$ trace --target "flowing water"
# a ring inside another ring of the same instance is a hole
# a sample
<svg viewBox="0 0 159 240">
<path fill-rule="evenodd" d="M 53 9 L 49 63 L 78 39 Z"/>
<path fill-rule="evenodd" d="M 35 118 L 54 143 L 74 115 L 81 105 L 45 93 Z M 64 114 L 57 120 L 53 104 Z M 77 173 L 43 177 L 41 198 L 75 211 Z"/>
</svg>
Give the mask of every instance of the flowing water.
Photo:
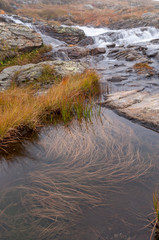
<svg viewBox="0 0 159 240">
<path fill-rule="evenodd" d="M 62 125 L 48 126 L 42 129 L 39 135 L 30 141 L 25 141 L 17 153 L 11 156 L 1 158 L 0 165 L 0 240 L 7 240 L 46 240 L 56 239 L 61 240 L 121 240 L 144 240 L 149 239 L 152 230 L 147 226 L 154 217 L 153 212 L 152 194 L 158 186 L 159 181 L 158 170 L 159 150 L 158 146 L 159 140 L 159 134 L 123 118 L 117 115 L 112 111 L 102 107 L 100 115 L 92 118 L 91 122 L 79 122 L 75 120 L 67 127 Z M 142 77 L 137 77 L 134 73 L 126 72 L 132 63 L 109 58 L 109 48 L 107 53 L 98 57 L 88 57 L 81 60 L 86 61 L 96 68 L 101 75 L 101 100 L 109 92 L 121 91 L 123 89 L 129 89 L 143 87 L 151 91 L 158 91 L 158 79 L 146 79 Z M 91 36 L 95 39 L 95 46 L 104 46 L 115 41 L 118 46 L 126 46 L 130 44 L 142 45 L 157 49 L 159 45 L 149 42 L 159 37 L 159 30 L 155 28 L 122 30 L 97 29 L 90 27 L 80 27 L 85 31 L 86 35 Z M 124 74 L 127 78 L 124 82 L 118 83 L 107 82 L 107 78 L 115 74 Z M 44 42 L 60 48 L 66 44 L 43 34 Z M 154 62 L 153 66 L 157 68 L 157 62 Z M 34 27 L 29 23 L 29 27 Z M 151 84 L 156 81 L 156 85 Z"/>
</svg>

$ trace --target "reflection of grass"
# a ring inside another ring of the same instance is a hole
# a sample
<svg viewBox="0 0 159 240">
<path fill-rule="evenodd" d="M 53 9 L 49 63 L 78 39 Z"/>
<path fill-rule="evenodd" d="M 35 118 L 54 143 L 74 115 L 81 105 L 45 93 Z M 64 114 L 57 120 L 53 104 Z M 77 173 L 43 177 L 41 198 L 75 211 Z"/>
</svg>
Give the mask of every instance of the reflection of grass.
<svg viewBox="0 0 159 240">
<path fill-rule="evenodd" d="M 78 118 L 86 114 L 85 104 L 84 103 L 87 97 L 95 94 L 99 89 L 97 86 L 98 78 L 95 72 L 88 71 L 83 74 L 72 76 L 64 79 L 61 83 L 55 85 L 50 89 L 46 95 L 42 96 L 34 96 L 35 92 L 30 88 L 18 88 L 14 87 L 8 90 L 1 93 L 0 98 L 0 139 L 2 143 L 5 137 L 6 142 L 15 140 L 15 136 L 23 130 L 27 128 L 34 130 L 43 122 L 47 119 L 54 118 L 56 114 L 62 115 L 64 121 L 69 121 L 73 114 L 77 114 Z M 82 106 L 83 110 L 79 110 Z"/>
<path fill-rule="evenodd" d="M 136 143 L 137 140 L 128 129 L 117 121 L 114 125 L 111 118 L 101 122 L 97 120 L 96 124 L 84 125 L 84 120 L 79 127 L 73 121 L 69 128 L 62 126 L 57 126 L 57 128 L 49 128 L 39 143 L 39 150 L 35 153 L 35 160 L 42 160 L 43 164 L 29 174 L 29 182 L 15 190 L 25 195 L 22 198 L 18 197 L 18 201 L 21 201 L 25 212 L 20 214 L 15 214 L 14 218 L 8 219 L 9 215 L 5 218 L 11 229 L 10 233 L 6 231 L 2 233 L 2 236 L 17 232 L 22 229 L 30 232 L 30 238 L 46 239 L 50 240 L 55 239 L 74 239 L 75 233 L 80 235 L 82 229 L 78 228 L 83 219 L 87 218 L 87 212 L 88 214 L 94 209 L 109 204 L 109 198 L 112 192 L 121 191 L 124 184 L 134 180 L 146 174 L 150 166 L 142 156 L 137 148 L 132 146 L 132 138 Z M 30 223 L 29 230 L 24 223 L 30 216 Z M 21 222 L 21 218 L 23 223 L 18 226 L 18 231 L 15 227 L 14 221 Z"/>
</svg>

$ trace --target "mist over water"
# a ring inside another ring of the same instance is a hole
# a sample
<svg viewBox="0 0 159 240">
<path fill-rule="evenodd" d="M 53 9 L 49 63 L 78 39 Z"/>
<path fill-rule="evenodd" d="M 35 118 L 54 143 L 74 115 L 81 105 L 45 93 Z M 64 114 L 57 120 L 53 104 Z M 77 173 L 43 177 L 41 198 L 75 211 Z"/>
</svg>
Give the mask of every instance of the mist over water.
<svg viewBox="0 0 159 240">
<path fill-rule="evenodd" d="M 148 240 L 151 233 L 151 228 L 145 227 L 155 216 L 150 215 L 153 211 L 152 195 L 159 182 L 158 171 L 159 150 L 158 146 L 159 140 L 159 134 L 138 124 L 125 119 L 119 116 L 111 110 L 101 107 L 100 114 L 95 114 L 90 121 L 79 121 L 75 119 L 66 126 L 60 124 L 44 127 L 36 138 L 22 143 L 22 147 L 17 154 L 8 157 L 2 156 L 0 163 L 0 231 L 2 240 L 30 240 L 34 239 L 43 240 L 116 240 Z M 133 71 L 127 71 L 134 63 L 128 61 L 125 65 L 125 60 L 114 59 L 109 56 L 111 50 L 108 45 L 114 43 L 116 48 L 124 51 L 132 47 L 145 47 L 149 50 L 159 50 L 159 29 L 153 26 L 111 30 L 107 27 L 96 27 L 77 24 L 74 26 L 84 31 L 85 35 L 94 39 L 95 43 L 85 48 L 98 47 L 106 47 L 106 53 L 99 56 L 87 56 L 77 61 L 86 62 L 100 73 L 101 95 L 97 101 L 104 100 L 108 93 L 141 88 L 151 92 L 158 91 L 158 78 L 146 78 L 140 75 L 136 76 Z M 24 25 L 40 33 L 45 44 L 50 44 L 53 48 L 52 52 L 78 46 L 69 46 L 64 42 L 48 35 L 40 31 L 37 24 L 23 21 L 24 19 L 6 15 L 6 17 L 15 23 Z M 122 72 L 126 80 L 115 83 L 106 81 L 107 77 L 120 76 Z M 158 63 L 156 59 L 153 65 L 158 69 Z M 71 60 L 67 56 L 67 61 Z"/>
</svg>

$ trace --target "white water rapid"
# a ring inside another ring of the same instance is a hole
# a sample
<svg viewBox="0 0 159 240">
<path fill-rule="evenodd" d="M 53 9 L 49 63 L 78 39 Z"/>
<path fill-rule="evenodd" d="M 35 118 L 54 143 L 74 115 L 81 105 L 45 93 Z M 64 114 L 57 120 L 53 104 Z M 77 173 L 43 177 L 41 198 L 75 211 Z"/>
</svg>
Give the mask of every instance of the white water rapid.
<svg viewBox="0 0 159 240">
<path fill-rule="evenodd" d="M 99 28 L 89 27 L 83 26 L 85 27 L 77 26 L 78 28 L 83 30 L 85 32 L 86 36 L 89 36 L 94 37 L 96 44 L 101 47 L 105 47 L 107 44 L 114 43 L 117 45 L 126 45 L 142 43 L 148 42 L 155 39 L 159 39 L 159 29 L 157 29 L 153 27 L 146 27 L 129 29 L 111 30 L 107 28 Z"/>
<path fill-rule="evenodd" d="M 159 39 L 159 30 L 154 27 L 145 27 L 129 29 L 111 30 L 107 28 L 99 28 L 83 26 L 75 26 L 84 31 L 86 36 L 90 36 L 94 38 L 95 40 L 95 45 L 99 47 L 106 47 L 107 44 L 114 43 L 119 46 L 119 45 L 123 45 L 125 46 L 133 44 L 137 44 L 149 42 L 155 39 Z M 36 25 L 31 24 L 33 23 L 24 22 L 16 17 L 17 16 L 4 16 L 7 18 L 18 24 L 21 24 L 29 27 L 40 33 L 42 37 L 45 44 L 51 44 L 53 47 L 57 47 L 67 45 L 63 42 L 58 40 L 44 34 L 39 31 L 36 27 Z"/>
</svg>

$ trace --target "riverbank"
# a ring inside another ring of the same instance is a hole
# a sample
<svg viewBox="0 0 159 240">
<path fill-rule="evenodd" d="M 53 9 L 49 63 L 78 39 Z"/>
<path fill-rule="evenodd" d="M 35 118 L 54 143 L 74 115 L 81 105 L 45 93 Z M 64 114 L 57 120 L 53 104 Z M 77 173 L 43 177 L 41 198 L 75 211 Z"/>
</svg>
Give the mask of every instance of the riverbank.
<svg viewBox="0 0 159 240">
<path fill-rule="evenodd" d="M 152 194 L 159 181 L 158 172 L 159 148 L 158 150 L 159 134 L 132 122 L 120 116 L 105 106 L 99 108 L 100 117 L 92 114 L 94 107 L 93 97 L 100 87 L 101 91 L 96 101 L 105 102 L 109 96 L 119 96 L 116 103 L 121 105 L 125 110 L 137 105 L 148 100 L 150 95 L 156 95 L 159 91 L 158 71 L 159 47 L 159 30 L 153 27 L 136 28 L 125 30 L 111 30 L 107 28 L 96 28 L 87 26 L 72 28 L 62 26 L 48 25 L 48 21 L 38 22 L 16 16 L 4 16 L 8 22 L 12 22 L 12 34 L 16 36 L 18 29 L 31 28 L 40 33 L 38 36 L 42 44 L 52 44 L 51 52 L 44 52 L 44 56 L 30 52 L 32 62 L 31 64 L 27 52 L 26 57 L 17 51 L 17 57 L 9 63 L 4 61 L 7 67 L 0 72 L 0 124 L 3 119 L 2 130 L 4 138 L 2 148 L 23 138 L 22 144 L 13 145 L 9 153 L 0 156 L 0 230 L 2 238 L 9 240 L 15 239 L 19 240 L 42 239 L 53 240 L 73 239 L 81 240 L 86 239 L 97 240 L 101 239 L 122 240 L 148 240 L 152 229 L 142 227 L 152 220 L 150 216 L 152 209 Z M 134 90 L 134 94 L 122 98 L 120 94 Z M 28 139 L 23 137 L 28 131 L 35 133 Z M 21 38 L 28 42 L 26 35 L 21 34 Z M 35 32 L 30 31 L 29 37 L 35 36 Z M 91 71 L 86 69 L 95 69 L 97 73 Z M 41 51 L 35 47 L 34 52 Z M 59 118 L 64 120 L 61 125 Z M 34 41 L 29 40 L 29 44 L 34 43 Z M 140 88 L 141 96 L 137 94 Z M 81 120 L 91 118 L 91 121 Z M 18 27 L 20 23 L 24 28 Z M 150 106 L 153 107 L 153 100 Z"/>
<path fill-rule="evenodd" d="M 28 129 L 30 131 L 34 131 L 46 121 L 50 121 L 55 124 L 57 117 L 61 116 L 64 122 L 66 123 L 71 120 L 72 117 L 75 116 L 80 119 L 81 117 L 89 118 L 90 114 L 90 110 L 86 102 L 86 99 L 94 95 L 99 91 L 98 84 L 98 77 L 95 72 L 88 71 L 80 75 L 77 75 L 64 78 L 60 83 L 56 85 L 51 87 L 47 94 L 42 96 L 35 96 L 36 91 L 31 88 L 16 88 L 14 87 L 5 91 L 1 93 L 0 100 L 0 148 L 3 150 L 10 142 L 17 141 L 21 137 L 21 133 L 24 129 Z"/>
<path fill-rule="evenodd" d="M 144 26 L 158 26 L 158 3 L 153 1 L 142 1 L 138 2 L 134 1 L 119 1 L 117 0 L 112 3 L 111 1 L 100 1 L 96 3 L 92 1 L 88 1 L 85 3 L 74 3 L 58 5 L 54 4 L 39 4 L 21 6 L 15 13 L 22 16 L 25 16 L 43 21 L 47 21 L 56 25 L 62 24 L 69 25 L 89 25 L 99 27 L 108 27 L 111 29 L 117 29 Z"/>
</svg>

